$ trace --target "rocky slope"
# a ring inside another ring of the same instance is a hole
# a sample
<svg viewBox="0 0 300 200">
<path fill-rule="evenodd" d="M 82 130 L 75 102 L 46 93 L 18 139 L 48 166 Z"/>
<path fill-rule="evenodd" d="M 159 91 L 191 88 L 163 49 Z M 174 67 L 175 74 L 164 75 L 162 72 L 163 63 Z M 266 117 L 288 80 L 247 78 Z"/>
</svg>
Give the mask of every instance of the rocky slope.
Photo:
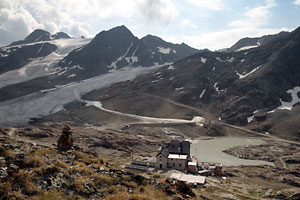
<svg viewBox="0 0 300 200">
<path fill-rule="evenodd" d="M 275 39 L 288 35 L 288 32 L 279 32 L 281 33 L 270 35 L 265 35 L 261 37 L 251 38 L 245 38 L 241 39 L 231 47 L 225 50 L 226 51 L 237 51 L 246 50 L 251 48 L 255 48 L 259 46 L 264 45 L 270 41 L 274 39 Z"/>
<path fill-rule="evenodd" d="M 196 54 L 183 59 L 168 67 L 162 68 L 150 75 L 138 77 L 137 79 L 130 82 L 116 84 L 105 90 L 99 91 L 94 93 L 95 99 L 101 95 L 121 94 L 130 90 L 173 99 L 178 102 L 205 110 L 213 114 L 215 118 L 232 124 L 241 125 L 254 125 L 250 128 L 265 132 L 295 139 L 299 139 L 299 116 L 297 111 L 299 102 L 300 70 L 299 66 L 300 64 L 298 53 L 300 49 L 300 27 L 294 31 L 271 41 L 257 48 L 235 52 L 218 52 L 202 51 Z M 134 102 L 134 97 L 130 96 L 126 102 Z M 280 128 L 276 121 L 280 120 Z M 123 101 L 126 101 L 122 95 Z"/>
<path fill-rule="evenodd" d="M 0 199 L 7 199 L 80 199 L 159 199 L 190 198 L 195 196 L 190 185 L 182 182 L 174 182 L 157 174 L 151 175 L 142 174 L 140 175 L 121 169 L 117 164 L 113 164 L 113 160 L 109 162 L 89 153 L 73 149 L 66 151 L 59 151 L 53 147 L 43 146 L 34 144 L 27 141 L 19 142 L 2 135 L 5 131 L 1 130 L 0 141 L 1 145 L 0 150 Z"/>
</svg>

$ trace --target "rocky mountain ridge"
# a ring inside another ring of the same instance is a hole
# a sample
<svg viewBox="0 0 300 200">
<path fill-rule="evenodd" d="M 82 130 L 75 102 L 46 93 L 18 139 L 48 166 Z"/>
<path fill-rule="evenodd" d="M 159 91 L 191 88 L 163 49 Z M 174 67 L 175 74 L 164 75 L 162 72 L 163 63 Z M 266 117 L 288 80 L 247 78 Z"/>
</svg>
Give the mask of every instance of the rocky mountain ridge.
<svg viewBox="0 0 300 200">
<path fill-rule="evenodd" d="M 297 122 L 300 119 L 298 114 L 299 106 L 300 67 L 299 69 L 300 62 L 298 54 L 300 50 L 300 27 L 292 32 L 282 36 L 256 48 L 235 52 L 217 52 L 203 51 L 176 62 L 171 66 L 162 68 L 152 74 L 139 77 L 134 81 L 113 85 L 106 89 L 94 93 L 95 98 L 101 94 L 108 96 L 130 90 L 163 97 L 171 99 L 181 103 L 203 109 L 213 114 L 215 118 L 231 124 L 240 125 L 244 126 L 249 125 L 252 129 L 291 138 L 299 140 L 300 128 Z M 279 123 L 275 120 L 282 119 Z M 128 98 L 128 102 L 132 101 Z"/>
<path fill-rule="evenodd" d="M 57 39 L 62 39 L 62 38 L 66 39 L 71 38 L 67 33 L 62 32 L 58 32 L 52 35 L 52 34 L 47 31 L 40 29 L 36 29 L 31 33 L 23 40 L 17 41 L 10 44 L 9 46 L 13 46 L 30 43 L 46 41 L 49 41 Z"/>
<path fill-rule="evenodd" d="M 189 55 L 196 53 L 198 50 L 192 48 L 184 44 L 179 45 L 166 42 L 160 38 L 153 36 L 147 36 L 141 39 L 139 39 L 132 34 L 125 26 L 119 26 L 107 31 L 103 31 L 96 35 L 94 39 L 90 43 L 83 47 L 75 50 L 72 52 L 62 60 L 60 62 L 58 66 L 62 68 L 69 68 L 77 66 L 77 70 L 70 70 L 65 74 L 69 75 L 73 73 L 77 74 L 80 70 L 80 74 L 86 74 L 86 78 L 92 74 L 99 74 L 127 67 L 136 67 L 140 66 L 145 67 L 160 65 L 167 63 L 171 63 Z"/>
<path fill-rule="evenodd" d="M 267 35 L 265 35 L 261 37 L 249 38 L 250 37 L 243 38 L 241 39 L 237 42 L 231 47 L 227 49 L 223 50 L 228 52 L 233 51 L 239 51 L 246 50 L 251 48 L 255 48 L 259 46 L 264 45 L 270 41 L 275 39 L 278 38 L 283 37 L 289 34 L 289 32 L 285 32 L 283 31 L 277 34 Z"/>
</svg>

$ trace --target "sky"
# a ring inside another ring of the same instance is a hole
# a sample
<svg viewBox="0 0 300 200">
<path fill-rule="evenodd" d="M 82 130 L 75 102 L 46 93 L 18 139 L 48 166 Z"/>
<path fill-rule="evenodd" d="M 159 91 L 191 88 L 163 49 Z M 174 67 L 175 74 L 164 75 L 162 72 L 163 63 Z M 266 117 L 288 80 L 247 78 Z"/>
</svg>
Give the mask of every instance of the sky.
<svg viewBox="0 0 300 200">
<path fill-rule="evenodd" d="M 101 31 L 110 29 L 116 26 L 125 25 L 136 36 L 140 38 L 149 34 L 158 36 L 169 42 L 178 43 L 185 43 L 193 47 L 200 49 L 207 48 L 211 50 L 215 50 L 230 47 L 240 39 L 246 37 L 257 37 L 268 34 L 273 34 L 283 31 L 291 31 L 300 26 L 300 0 L 0 0 L 0 46 L 7 45 L 14 41 L 23 39 L 35 29 L 43 29 L 53 33 L 61 31 L 65 32 L 74 37 L 84 36 L 87 37 L 93 37 Z"/>
</svg>

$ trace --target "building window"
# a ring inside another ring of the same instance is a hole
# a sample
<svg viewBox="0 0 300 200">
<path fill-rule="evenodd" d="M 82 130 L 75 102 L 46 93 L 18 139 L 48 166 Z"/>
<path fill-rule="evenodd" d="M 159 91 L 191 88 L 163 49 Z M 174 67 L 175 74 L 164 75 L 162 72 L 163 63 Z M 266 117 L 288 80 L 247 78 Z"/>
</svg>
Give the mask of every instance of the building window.
<svg viewBox="0 0 300 200">
<path fill-rule="evenodd" d="M 182 164 L 179 164 L 179 167 L 182 167 Z"/>
<path fill-rule="evenodd" d="M 175 167 L 175 163 L 173 163 L 174 168 Z"/>
</svg>

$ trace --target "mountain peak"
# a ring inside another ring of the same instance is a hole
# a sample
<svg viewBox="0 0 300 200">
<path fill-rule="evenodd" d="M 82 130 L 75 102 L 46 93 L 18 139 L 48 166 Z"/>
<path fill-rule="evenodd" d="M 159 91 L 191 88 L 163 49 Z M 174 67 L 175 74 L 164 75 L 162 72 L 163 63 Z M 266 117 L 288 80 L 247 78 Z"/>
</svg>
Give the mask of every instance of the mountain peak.
<svg viewBox="0 0 300 200">
<path fill-rule="evenodd" d="M 24 44 L 37 42 L 44 41 L 49 41 L 54 39 L 69 38 L 71 37 L 67 34 L 63 32 L 58 32 L 53 35 L 52 36 L 50 32 L 40 29 L 36 29 L 31 33 L 23 40 L 17 41 L 10 44 L 9 46 L 19 45 Z"/>
<path fill-rule="evenodd" d="M 124 25 L 120 25 L 122 26 L 117 26 L 105 32 L 108 32 L 112 34 L 124 34 L 133 36 L 133 35 L 129 29 Z"/>
<path fill-rule="evenodd" d="M 62 32 L 58 32 L 53 35 L 51 36 L 55 39 L 68 38 L 70 38 L 70 36 L 66 33 Z"/>
<path fill-rule="evenodd" d="M 40 29 L 35 29 L 32 33 L 28 35 L 25 39 L 26 42 L 30 42 L 43 41 L 50 40 L 50 35 L 52 35 L 48 32 L 44 30 Z"/>
</svg>

